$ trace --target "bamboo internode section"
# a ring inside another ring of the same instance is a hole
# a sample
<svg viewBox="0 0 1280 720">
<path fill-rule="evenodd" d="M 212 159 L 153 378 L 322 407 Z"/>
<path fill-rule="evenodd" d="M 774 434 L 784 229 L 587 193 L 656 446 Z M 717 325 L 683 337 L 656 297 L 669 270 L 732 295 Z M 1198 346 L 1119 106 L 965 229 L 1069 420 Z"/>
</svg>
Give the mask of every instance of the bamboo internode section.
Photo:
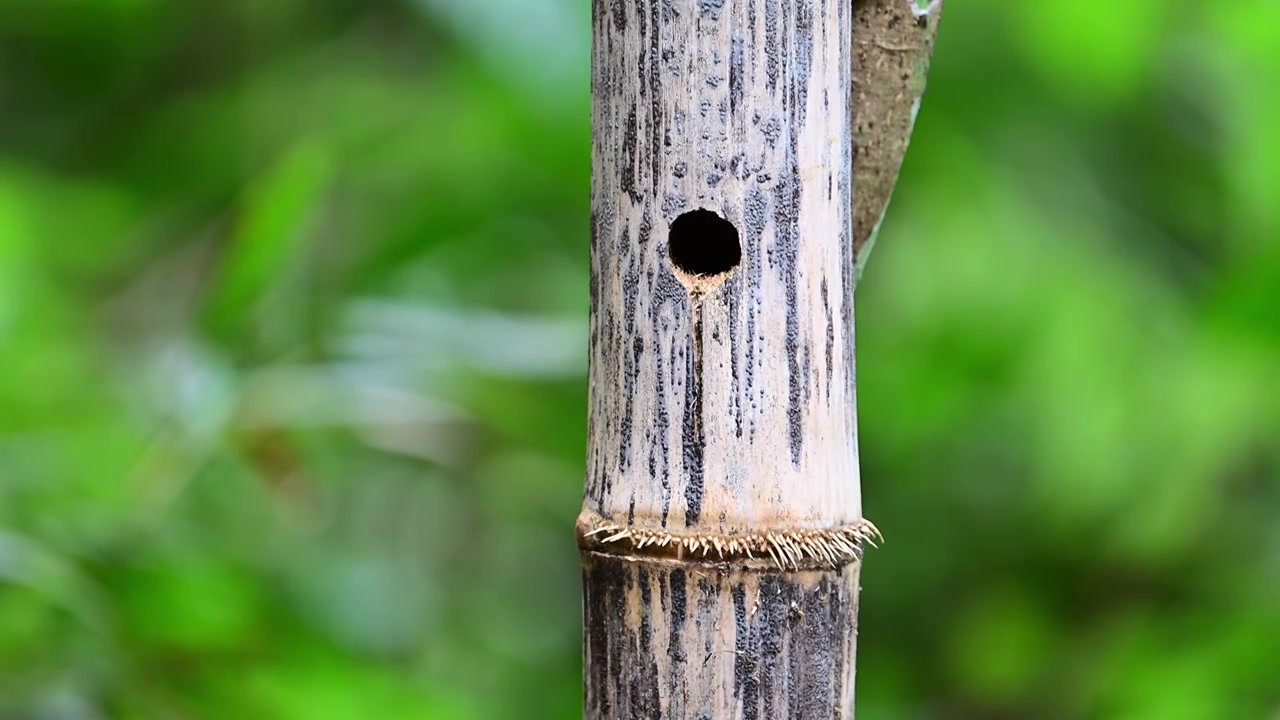
<svg viewBox="0 0 1280 720">
<path fill-rule="evenodd" d="M 596 2 L 593 62 L 594 119 L 590 418 L 586 507 L 607 518 L 642 528 L 700 528 L 726 535 L 769 527 L 804 529 L 849 525 L 861 520 L 854 389 L 850 4 L 829 0 L 678 2 Z M 703 209 L 731 224 L 740 239 L 740 262 L 723 273 L 723 283 L 694 301 L 669 259 L 669 234 L 678 217 Z"/>
</svg>

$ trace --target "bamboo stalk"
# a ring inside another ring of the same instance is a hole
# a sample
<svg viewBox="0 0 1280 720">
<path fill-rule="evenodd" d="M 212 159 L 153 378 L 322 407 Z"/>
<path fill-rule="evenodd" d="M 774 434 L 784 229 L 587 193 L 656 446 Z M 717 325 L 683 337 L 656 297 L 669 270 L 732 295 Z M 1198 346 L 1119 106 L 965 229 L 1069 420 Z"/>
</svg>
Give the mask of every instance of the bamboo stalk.
<svg viewBox="0 0 1280 720">
<path fill-rule="evenodd" d="M 852 79 L 853 9 L 839 0 L 595 0 L 593 7 L 593 145 L 589 447 L 584 507 L 577 526 L 584 570 L 586 718 L 851 718 L 861 549 L 877 532 L 862 516 L 856 435 L 853 315 L 854 267 Z"/>
<path fill-rule="evenodd" d="M 854 122 L 855 144 L 854 167 L 854 240 L 859 276 L 865 267 L 898 177 L 900 166 L 907 150 L 924 92 L 942 9 L 942 0 L 932 0 L 926 9 L 913 9 L 915 0 L 857 0 L 854 9 Z"/>
</svg>

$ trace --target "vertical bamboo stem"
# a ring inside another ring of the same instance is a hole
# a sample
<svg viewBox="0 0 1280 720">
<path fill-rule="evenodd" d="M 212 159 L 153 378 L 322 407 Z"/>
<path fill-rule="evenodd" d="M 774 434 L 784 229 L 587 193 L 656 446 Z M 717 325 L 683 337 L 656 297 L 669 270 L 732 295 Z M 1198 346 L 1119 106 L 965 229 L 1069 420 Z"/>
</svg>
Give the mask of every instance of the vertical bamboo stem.
<svg viewBox="0 0 1280 720">
<path fill-rule="evenodd" d="M 900 166 L 907 150 L 924 92 L 943 4 L 942 0 L 932 0 L 926 9 L 917 8 L 914 0 L 856 0 L 854 6 L 854 50 L 853 55 L 854 89 L 854 242 L 858 274 L 864 268 L 897 180 Z"/>
<path fill-rule="evenodd" d="M 588 474 L 578 533 L 584 568 L 586 717 L 593 718 L 852 718 L 855 635 L 861 543 L 875 531 L 861 516 L 856 435 L 853 317 L 851 67 L 852 3 L 829 0 L 595 0 L 593 66 L 592 292 Z"/>
<path fill-rule="evenodd" d="M 876 531 L 861 516 L 857 463 L 852 321 L 853 249 L 869 244 L 892 190 L 924 87 L 941 1 L 919 10 L 908 0 L 858 0 L 853 9 L 834 0 L 650 0 L 641 3 L 595 0 L 590 468 L 578 531 L 584 566 L 586 711 L 588 718 L 852 718 L 855 636 L 861 544 Z M 851 52 L 856 94 L 856 130 L 848 126 Z M 849 171 L 853 142 L 859 149 L 851 188 Z"/>
</svg>

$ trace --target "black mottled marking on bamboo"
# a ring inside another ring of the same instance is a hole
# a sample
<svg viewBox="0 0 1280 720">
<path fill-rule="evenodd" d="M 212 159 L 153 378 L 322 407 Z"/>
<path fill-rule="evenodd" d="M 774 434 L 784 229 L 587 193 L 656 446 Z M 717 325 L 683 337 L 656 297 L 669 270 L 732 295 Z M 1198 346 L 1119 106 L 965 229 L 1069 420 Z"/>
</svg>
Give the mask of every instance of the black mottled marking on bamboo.
<svg viewBox="0 0 1280 720">
<path fill-rule="evenodd" d="M 798 286 L 799 202 L 800 186 L 798 169 L 793 165 L 789 170 L 786 179 L 775 187 L 774 210 L 776 260 L 779 274 L 784 284 L 785 326 L 783 340 L 787 362 L 788 384 L 787 398 L 788 440 L 792 464 L 799 466 L 804 443 L 803 423 L 804 417 L 804 383 L 809 370 L 806 356 L 801 351 L 804 344 L 800 327 L 800 308 Z"/>
<path fill-rule="evenodd" d="M 624 35 L 626 30 L 627 25 L 626 8 L 630 3 L 626 0 L 614 0 L 612 7 L 612 16 L 614 27 L 618 35 Z"/>
<path fill-rule="evenodd" d="M 652 188 L 651 200 L 658 197 L 663 177 L 663 152 L 669 140 L 663 120 L 661 71 L 662 65 L 661 38 L 662 34 L 657 26 L 658 8 L 652 3 L 648 3 L 649 11 L 653 18 L 653 26 L 649 34 L 648 83 L 650 105 L 649 109 L 650 139 L 650 169 Z"/>
<path fill-rule="evenodd" d="M 794 602 L 804 623 L 799 627 L 805 628 L 811 636 L 826 639 L 821 647 L 809 642 L 793 643 L 791 663 L 803 667 L 826 667 L 828 671 L 806 673 L 800 686 L 792 690 L 794 712 L 793 717 L 802 718 L 830 717 L 830 710 L 839 707 L 842 702 L 843 678 L 842 668 L 849 646 L 847 642 L 851 624 L 849 618 L 836 614 L 850 611 L 850 599 L 845 596 L 845 584 L 840 581 L 839 571 L 832 577 L 822 577 L 813 591 L 801 594 Z"/>
<path fill-rule="evenodd" d="M 780 0 L 765 0 L 764 8 L 765 24 L 765 43 L 763 52 L 765 60 L 766 85 L 771 94 L 776 92 L 780 73 L 779 63 L 781 58 L 779 43 L 779 8 Z"/>
<path fill-rule="evenodd" d="M 670 573 L 670 610 L 668 614 L 670 628 L 668 642 L 668 653 L 673 665 L 672 674 L 678 676 L 682 674 L 681 668 L 688 660 L 684 646 L 683 637 L 684 624 L 688 621 L 688 604 L 687 579 L 685 571 L 679 568 L 674 568 Z"/>
<path fill-rule="evenodd" d="M 627 372 L 637 373 L 644 352 L 645 346 L 644 338 L 639 334 L 635 334 L 632 339 L 631 358 L 631 363 Z M 635 379 L 633 376 L 629 381 L 634 386 Z M 636 272 L 635 280 L 638 282 L 639 276 Z M 628 393 L 633 392 L 629 388 Z"/>
<path fill-rule="evenodd" d="M 599 561 L 583 556 L 584 656 L 590 667 L 604 672 L 605 678 L 590 672 L 584 687 L 585 703 L 589 715 L 593 714 L 598 717 L 612 717 L 615 711 L 610 690 L 617 686 L 610 680 L 622 677 L 623 655 L 621 643 L 615 642 L 612 633 L 625 627 L 625 579 L 622 565 L 612 560 Z M 602 678 L 606 682 L 591 682 Z"/>
<path fill-rule="evenodd" d="M 775 697 L 786 696 L 787 669 L 780 662 L 787 644 L 788 634 L 782 630 L 786 625 L 792 585 L 775 575 L 768 575 L 760 578 L 759 595 L 758 625 L 753 629 L 759 636 L 761 706 L 763 716 L 769 718 L 785 717 L 781 709 L 774 706 Z"/>
<path fill-rule="evenodd" d="M 743 103 L 744 39 L 741 34 L 735 34 L 731 42 L 729 81 L 730 112 L 736 116 Z"/>
<path fill-rule="evenodd" d="M 607 305 L 598 312 L 601 325 L 601 358 L 603 367 L 598 374 L 613 381 L 623 373 L 624 358 L 621 354 L 621 334 L 618 328 L 618 318 L 611 305 Z M 593 424 L 603 421 L 606 438 L 620 438 L 615 432 L 615 426 L 617 411 L 613 406 L 624 401 L 617 393 L 603 393 L 601 408 L 602 418 L 598 416 L 592 419 Z M 602 474 L 598 502 L 603 503 L 604 497 L 608 495 L 611 489 L 615 473 L 607 471 Z M 608 274 L 607 281 L 610 286 L 614 286 L 617 281 L 616 274 Z M 615 249 L 611 251 L 606 251 L 603 256 L 607 258 L 619 251 Z M 623 237 L 627 237 L 627 229 L 623 228 Z M 601 447 L 601 455 L 607 450 Z M 611 453 L 609 457 L 617 457 Z"/>
<path fill-rule="evenodd" d="M 812 78 L 812 60 L 814 37 L 813 5 L 811 0 L 798 0 L 795 4 L 794 46 L 792 56 L 794 60 L 792 68 L 793 76 L 790 85 L 794 97 L 790 107 L 791 115 L 791 130 L 793 139 L 798 136 L 806 121 L 809 89 Z"/>
<path fill-rule="evenodd" d="M 607 632 L 607 621 L 605 617 L 608 606 L 605 593 L 598 589 L 592 593 L 590 585 L 591 566 L 584 559 L 582 574 L 582 597 L 584 612 L 584 657 L 587 667 L 608 668 L 608 652 L 609 644 L 605 636 Z M 606 715 L 610 715 L 612 710 L 607 694 L 599 695 L 590 683 L 584 683 L 584 704 L 589 714 L 594 709 Z"/>
<path fill-rule="evenodd" d="M 849 711 L 842 707 L 843 672 L 851 660 L 852 645 L 849 641 L 852 630 L 851 614 L 857 610 L 838 571 L 817 579 L 816 585 L 809 585 L 785 573 L 771 573 L 760 577 L 758 603 L 745 631 L 739 628 L 735 652 L 752 652 L 756 661 L 751 669 L 757 681 L 758 716 L 762 718 L 790 718 L 796 720 L 827 720 Z M 751 696 L 742 697 L 744 709 L 751 705 Z"/>
<path fill-rule="evenodd" d="M 757 638 L 752 630 L 754 608 L 747 608 L 746 587 L 740 583 L 734 585 L 731 590 L 734 607 L 735 629 L 734 696 L 743 706 L 743 720 L 760 720 L 759 697 L 759 680 L 758 673 L 759 661 L 756 650 Z"/>
<path fill-rule="evenodd" d="M 612 470 L 609 467 L 609 462 L 603 452 L 595 453 L 596 458 L 594 474 L 596 479 L 593 485 L 595 503 L 597 512 L 605 512 L 605 502 L 606 494 L 604 488 L 604 476 Z"/>
<path fill-rule="evenodd" d="M 826 399 L 829 405 L 831 399 L 831 388 L 833 380 L 833 367 L 835 338 L 834 331 L 834 320 L 830 300 L 827 277 L 824 276 L 820 284 L 820 297 L 824 316 L 826 321 L 824 353 L 825 359 L 825 383 Z"/>
<path fill-rule="evenodd" d="M 628 111 L 627 118 L 623 128 L 623 142 L 621 162 L 619 169 L 619 183 L 622 190 L 637 204 L 644 200 L 637 188 L 637 176 L 639 158 L 637 153 L 638 131 L 638 117 L 634 103 Z"/>
<path fill-rule="evenodd" d="M 784 129 L 781 121 L 775 117 L 771 117 L 764 121 L 760 128 L 765 142 L 766 147 L 771 149 L 775 147 L 782 135 Z"/>
<path fill-rule="evenodd" d="M 634 400 L 637 389 L 639 368 L 639 361 L 642 356 L 644 344 L 642 338 L 634 333 L 634 318 L 628 318 L 627 323 L 630 328 L 628 335 L 632 338 L 629 351 L 622 354 L 625 366 L 620 379 L 623 386 L 624 406 L 620 422 L 618 441 L 618 469 L 624 472 L 630 467 L 631 461 L 634 426 L 633 418 L 634 410 Z M 628 282 L 638 281 L 638 274 L 633 274 L 632 270 L 627 271 Z M 630 306 L 627 314 L 631 314 Z"/>
<path fill-rule="evenodd" d="M 714 575 L 714 581 L 705 574 L 699 573 L 698 585 L 697 614 L 694 625 L 694 629 L 702 639 L 700 656 L 694 659 L 704 666 L 710 664 L 719 665 L 717 653 L 731 652 L 731 648 L 726 648 L 722 643 L 719 618 L 724 596 L 723 592 L 724 576 L 720 574 Z"/>
<path fill-rule="evenodd" d="M 636 498 L 634 490 L 630 497 L 629 507 L 627 515 L 627 525 L 630 526 L 634 524 Z"/>
<path fill-rule="evenodd" d="M 684 196 L 676 192 L 671 192 L 664 196 L 661 209 L 661 213 L 664 219 L 669 223 L 681 214 L 689 205 L 688 199 Z"/>
<path fill-rule="evenodd" d="M 610 563 L 598 563 L 598 567 L 605 572 L 605 585 L 602 589 L 607 601 L 610 602 L 608 621 L 614 631 L 621 630 L 625 632 L 628 624 L 626 614 L 628 589 L 634 586 L 635 576 L 632 570 Z M 603 690 L 613 696 L 615 704 L 625 701 L 621 681 L 624 676 L 624 668 L 632 667 L 631 658 L 635 657 L 634 637 L 607 637 L 610 646 L 609 669 L 610 682 L 608 688 Z"/>
<path fill-rule="evenodd" d="M 592 307 L 599 307 L 600 275 L 598 261 L 602 249 L 600 236 L 601 214 L 593 207 L 590 214 L 590 221 L 589 240 L 592 259 L 589 265 L 590 276 L 589 283 L 589 297 Z"/>
<path fill-rule="evenodd" d="M 643 341 L 636 332 L 636 316 L 639 299 L 640 275 L 637 265 L 638 250 L 642 251 L 648 241 L 649 228 L 647 214 L 639 229 L 636 247 L 630 247 L 630 229 L 624 226 L 620 240 L 620 256 L 626 257 L 627 263 L 623 275 L 623 322 L 621 342 L 630 346 L 618 356 L 623 366 L 619 378 L 623 388 L 621 394 L 624 407 L 619 419 L 618 446 L 618 459 L 619 469 L 625 471 L 630 465 L 631 448 L 633 437 L 633 407 L 637 389 L 639 369 L 638 361 L 643 349 Z"/>
<path fill-rule="evenodd" d="M 684 308 L 688 301 L 688 295 L 684 287 L 669 269 L 665 269 L 656 273 L 653 279 L 653 314 L 661 328 L 665 330 L 670 329 L 673 317 L 686 315 Z M 667 242 L 661 242 L 656 246 L 655 251 L 664 260 L 659 261 L 659 267 L 666 267 L 665 259 L 670 255 Z M 662 308 L 667 306 L 673 307 L 670 313 Z"/>
<path fill-rule="evenodd" d="M 756 354 L 757 342 L 763 343 L 763 338 L 757 338 L 757 318 L 761 304 L 760 292 L 763 282 L 763 240 L 768 219 L 768 197 L 760 187 L 753 185 L 747 189 L 743 207 L 744 253 L 747 263 L 746 278 L 742 285 L 742 292 L 746 300 L 744 367 L 743 374 L 739 381 L 739 392 L 745 396 L 745 400 L 749 405 L 754 399 L 754 372 L 757 362 Z"/>
<path fill-rule="evenodd" d="M 718 18 L 720 11 L 724 6 L 726 0 L 698 0 L 699 11 L 703 16 L 707 16 L 713 19 Z"/>
<path fill-rule="evenodd" d="M 651 454 L 656 448 L 657 457 L 650 456 L 650 478 L 657 477 L 661 483 L 661 525 L 666 528 L 671 508 L 672 485 L 670 474 L 674 469 L 675 454 L 671 446 L 669 429 L 671 425 L 671 403 L 665 401 L 670 387 L 676 385 L 678 366 L 685 359 L 676 349 L 680 344 L 672 337 L 670 353 L 661 358 L 655 351 L 657 375 L 655 392 L 660 401 L 656 403 L 655 443 L 651 444 Z M 651 280 L 652 293 L 650 316 L 662 337 L 669 338 L 677 331 L 670 326 L 674 319 L 687 315 L 688 293 L 668 267 L 666 261 L 662 260 L 660 265 L 663 269 L 655 273 Z M 664 259 L 668 256 L 668 244 L 663 242 L 656 244 L 655 251 Z"/>
<path fill-rule="evenodd" d="M 592 307 L 597 310 L 592 314 L 591 331 L 595 340 L 591 346 L 592 360 L 598 364 L 593 372 L 596 377 L 607 376 L 610 371 L 607 349 L 612 342 L 612 311 L 599 302 L 617 280 L 615 272 L 603 272 L 601 264 L 617 252 L 614 235 L 616 212 L 616 205 L 611 202 L 603 202 L 598 204 L 593 216 L 591 267 L 595 278 L 591 281 Z M 587 495 L 595 501 L 598 511 L 604 512 L 607 478 L 612 477 L 611 468 L 606 468 L 606 451 L 603 446 L 592 451 L 595 462 L 589 481 L 591 492 Z M 607 404 L 610 400 L 609 394 L 597 389 L 592 404 L 592 423 L 607 422 Z"/>
<path fill-rule="evenodd" d="M 667 463 L 670 456 L 668 432 L 670 425 L 670 415 L 667 402 L 660 401 L 655 404 L 656 410 L 654 442 L 650 443 L 649 462 L 649 478 L 659 480 L 661 491 L 661 526 L 666 528 L 670 511 L 671 485 L 670 475 Z M 666 398 L 666 374 L 664 370 L 666 363 L 659 357 L 656 366 L 656 382 L 655 393 L 658 398 Z"/>
<path fill-rule="evenodd" d="M 643 208 L 641 219 L 637 231 L 637 247 L 638 253 L 632 256 L 637 260 L 639 259 L 639 254 L 648 252 L 653 230 L 651 204 L 646 203 Z"/>
<path fill-rule="evenodd" d="M 697 573 L 698 583 L 697 613 L 695 619 L 695 629 L 702 631 L 704 618 L 713 618 L 713 626 L 712 630 L 716 629 L 714 620 L 720 586 L 721 575 L 716 575 L 717 580 L 713 583 L 709 576 L 702 573 Z M 706 655 L 702 662 L 707 662 L 714 651 L 715 632 L 701 632 L 704 639 L 703 651 Z"/>
<path fill-rule="evenodd" d="M 660 678 L 660 683 L 666 687 L 664 717 L 687 717 L 686 694 L 681 692 L 678 684 L 683 676 L 682 668 L 686 658 L 685 650 L 675 642 L 681 637 L 687 618 L 675 612 L 675 588 L 678 583 L 684 592 L 684 571 L 678 568 L 667 570 L 658 569 L 654 574 L 658 584 L 658 610 L 669 623 L 668 634 L 666 638 L 667 657 L 671 662 L 671 672 L 664 678 Z M 655 644 L 660 648 L 662 639 L 655 637 Z"/>
<path fill-rule="evenodd" d="M 790 177 L 789 187 L 784 189 L 790 195 L 779 205 L 784 205 L 790 226 L 778 221 L 779 234 L 785 226 L 790 240 L 790 256 L 783 255 L 786 301 L 787 305 L 786 334 L 789 380 L 788 403 L 789 443 L 793 465 L 799 465 L 804 440 L 803 417 L 805 404 L 811 393 L 812 377 L 809 346 L 800 339 L 797 252 L 801 241 L 799 223 L 800 195 L 802 187 L 798 166 L 799 152 L 798 141 L 806 123 L 809 86 L 812 78 L 813 18 L 812 0 L 799 0 L 791 6 L 794 13 L 794 36 L 788 39 L 793 62 L 788 69 L 790 95 L 787 99 L 789 148 L 792 165 L 788 170 Z M 821 242 L 818 237 L 809 242 Z M 803 346 L 803 354 L 796 352 Z"/>
<path fill-rule="evenodd" d="M 640 717 L 635 710 L 659 711 L 660 707 L 659 677 L 653 641 L 653 631 L 650 618 L 655 612 L 652 595 L 652 586 L 650 572 L 644 565 L 637 565 L 635 576 L 641 600 L 640 625 L 637 640 L 637 654 L 632 658 L 632 662 L 643 671 L 629 677 L 628 687 L 632 698 L 632 713 L 629 717 Z"/>
<path fill-rule="evenodd" d="M 742 381 L 740 376 L 739 341 L 741 323 L 741 297 L 745 287 L 736 274 L 729 278 L 720 290 L 725 300 L 728 319 L 730 370 L 729 380 L 732 391 L 730 399 L 731 409 L 735 427 L 735 437 L 742 438 L 743 432 Z"/>
<path fill-rule="evenodd" d="M 683 420 L 682 455 L 685 476 L 686 526 L 695 526 L 700 518 L 704 492 L 704 472 L 705 442 L 702 416 L 703 406 L 701 385 L 703 377 L 703 310 L 699 302 L 692 307 L 693 316 L 691 344 L 692 350 L 687 361 L 688 372 L 684 389 L 685 399 Z"/>
</svg>

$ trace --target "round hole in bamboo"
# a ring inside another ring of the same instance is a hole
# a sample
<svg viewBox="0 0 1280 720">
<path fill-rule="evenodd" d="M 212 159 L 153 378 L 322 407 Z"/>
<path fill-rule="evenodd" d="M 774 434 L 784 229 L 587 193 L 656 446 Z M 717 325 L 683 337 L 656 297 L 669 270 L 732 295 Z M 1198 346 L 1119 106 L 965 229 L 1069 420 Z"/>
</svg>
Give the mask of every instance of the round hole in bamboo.
<svg viewBox="0 0 1280 720">
<path fill-rule="evenodd" d="M 741 261 L 741 249 L 738 230 L 729 221 L 712 211 L 700 208 L 682 214 L 673 221 L 670 227 L 668 247 L 670 261 L 677 270 L 690 276 L 707 278 L 728 275 Z"/>
</svg>

